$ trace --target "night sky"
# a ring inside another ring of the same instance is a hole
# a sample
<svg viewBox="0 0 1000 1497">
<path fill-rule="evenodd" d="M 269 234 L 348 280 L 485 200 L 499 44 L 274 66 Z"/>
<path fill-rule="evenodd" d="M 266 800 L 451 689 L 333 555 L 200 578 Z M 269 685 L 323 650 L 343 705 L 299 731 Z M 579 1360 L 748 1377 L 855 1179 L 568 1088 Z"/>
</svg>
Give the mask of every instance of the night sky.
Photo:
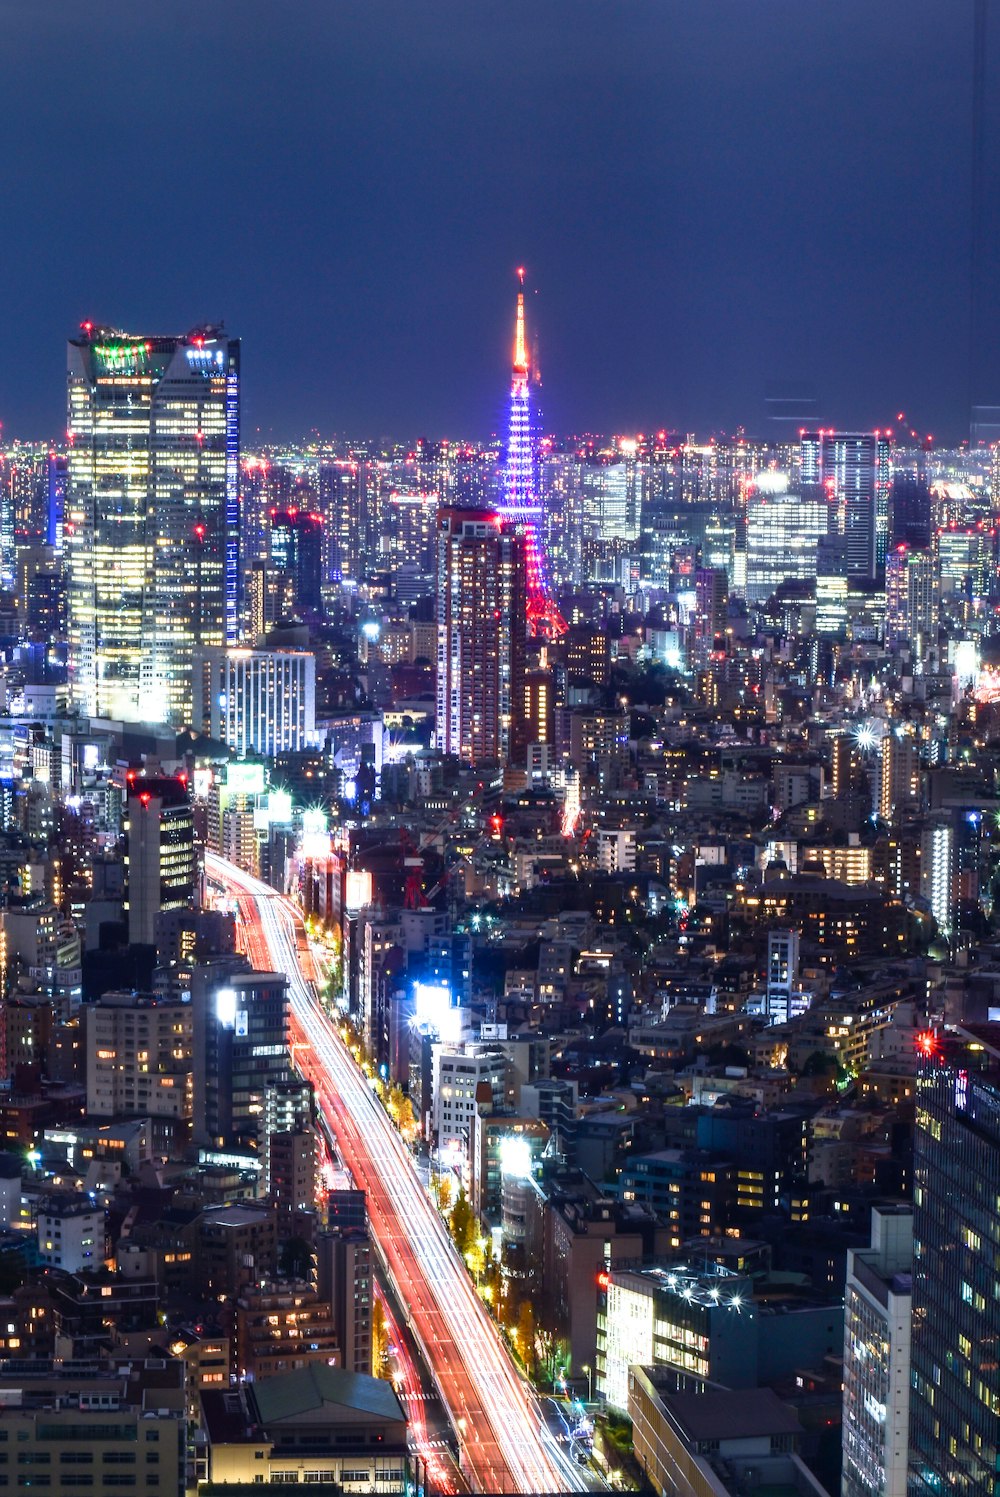
<svg viewBox="0 0 1000 1497">
<path fill-rule="evenodd" d="M 552 430 L 764 430 L 765 393 L 791 381 L 813 386 L 829 423 L 883 425 L 904 407 L 923 431 L 962 436 L 968 403 L 971 0 L 168 0 L 0 0 L 0 281 L 7 347 L 0 363 L 0 416 L 6 437 L 52 437 L 64 427 L 64 341 L 86 317 L 137 332 L 173 332 L 219 318 L 243 340 L 245 442 L 341 432 L 358 436 L 487 435 L 497 426 L 507 381 L 516 264 L 527 265 L 540 344 L 545 422 Z M 999 176 L 991 129 L 987 179 L 994 199 Z"/>
</svg>

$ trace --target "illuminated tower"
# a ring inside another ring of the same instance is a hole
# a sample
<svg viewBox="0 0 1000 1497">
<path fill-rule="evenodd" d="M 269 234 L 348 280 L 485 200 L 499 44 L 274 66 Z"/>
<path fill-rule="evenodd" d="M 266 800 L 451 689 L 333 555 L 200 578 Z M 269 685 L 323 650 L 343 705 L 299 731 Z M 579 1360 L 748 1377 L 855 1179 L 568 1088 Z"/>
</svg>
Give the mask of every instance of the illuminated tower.
<svg viewBox="0 0 1000 1497">
<path fill-rule="evenodd" d="M 550 592 L 545 570 L 545 560 L 540 528 L 542 505 L 539 496 L 532 416 L 530 366 L 525 333 L 524 292 L 524 270 L 518 269 L 520 288 L 518 292 L 507 452 L 504 474 L 504 494 L 499 510 L 504 519 L 517 527 L 524 534 L 527 581 L 527 613 L 529 630 L 535 637 L 552 638 L 565 634 L 567 626 Z"/>
</svg>

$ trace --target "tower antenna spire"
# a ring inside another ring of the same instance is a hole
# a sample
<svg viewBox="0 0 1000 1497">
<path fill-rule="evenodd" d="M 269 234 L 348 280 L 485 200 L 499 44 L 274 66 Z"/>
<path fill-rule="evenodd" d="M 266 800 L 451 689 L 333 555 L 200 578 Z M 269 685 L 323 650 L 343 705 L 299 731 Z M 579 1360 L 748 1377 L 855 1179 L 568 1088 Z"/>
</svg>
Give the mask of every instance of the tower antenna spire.
<svg viewBox="0 0 1000 1497">
<path fill-rule="evenodd" d="M 525 318 L 524 295 L 525 273 L 524 267 L 518 267 L 516 272 L 519 285 L 517 304 L 513 365 L 515 373 L 527 373 L 528 367 L 528 360 L 525 329 Z"/>
</svg>

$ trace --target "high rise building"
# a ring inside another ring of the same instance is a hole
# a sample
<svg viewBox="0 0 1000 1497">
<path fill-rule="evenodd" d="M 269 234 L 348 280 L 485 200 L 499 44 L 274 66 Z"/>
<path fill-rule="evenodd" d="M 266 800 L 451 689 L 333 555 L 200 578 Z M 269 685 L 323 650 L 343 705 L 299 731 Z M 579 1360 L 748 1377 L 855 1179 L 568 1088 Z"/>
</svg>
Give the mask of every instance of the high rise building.
<svg viewBox="0 0 1000 1497">
<path fill-rule="evenodd" d="M 437 611 L 438 630 L 436 743 L 439 750 L 472 763 L 505 760 L 511 752 L 513 716 L 522 700 L 527 623 L 526 537 L 493 510 L 439 509 L 437 523 L 438 586 Z"/>
<path fill-rule="evenodd" d="M 508 435 L 500 513 L 503 519 L 517 528 L 523 538 L 527 592 L 527 619 L 531 633 L 544 637 L 557 637 L 565 634 L 567 626 L 552 596 L 547 575 L 543 544 L 544 520 L 538 481 L 536 441 L 531 392 L 531 367 L 527 351 L 523 284 L 524 272 L 519 270 L 520 285 L 517 306 Z"/>
<path fill-rule="evenodd" d="M 919 473 L 895 473 L 892 480 L 890 502 L 891 530 L 889 543 L 891 547 L 902 545 L 919 548 L 927 548 L 931 541 L 931 504 L 930 491 L 925 476 Z"/>
<path fill-rule="evenodd" d="M 349 1371 L 370 1375 L 372 1369 L 372 1285 L 371 1244 L 368 1226 L 365 1192 L 352 1190 L 339 1190 L 328 1193 L 329 1230 L 318 1235 L 315 1244 L 318 1294 L 331 1305 L 343 1367 Z"/>
<path fill-rule="evenodd" d="M 945 599 L 959 595 L 971 599 L 988 596 L 996 562 L 996 536 L 993 529 L 976 526 L 960 526 L 952 524 L 937 531 L 934 539 L 941 597 Z"/>
<path fill-rule="evenodd" d="M 190 906 L 195 892 L 197 865 L 193 812 L 186 778 L 171 776 L 128 779 L 125 813 L 126 854 L 125 861 L 126 886 L 125 903 L 130 943 L 156 944 L 156 916 L 162 911 Z"/>
<path fill-rule="evenodd" d="M 321 464 L 319 476 L 319 509 L 323 519 L 325 556 L 323 570 L 324 585 L 358 584 L 375 564 L 380 531 L 381 499 L 378 465 L 359 456 Z"/>
<path fill-rule="evenodd" d="M 911 645 L 916 667 L 922 663 L 924 652 L 936 642 L 939 622 L 938 609 L 939 594 L 936 556 L 929 550 L 915 550 L 903 542 L 889 551 L 886 560 L 886 644 L 891 650 L 905 644 Z"/>
<path fill-rule="evenodd" d="M 64 639 L 66 631 L 66 601 L 65 578 L 54 547 L 46 545 L 18 546 L 16 591 L 19 639 L 50 645 L 52 641 Z"/>
<path fill-rule="evenodd" d="M 195 718 L 215 740 L 224 742 L 242 758 L 252 755 L 271 757 L 284 752 L 299 752 L 316 745 L 315 705 L 316 657 L 308 651 L 277 648 L 236 649 L 210 651 L 198 661 L 200 673 Z"/>
<path fill-rule="evenodd" d="M 236 642 L 240 629 L 239 422 L 240 343 L 213 327 L 180 337 L 141 337 L 84 325 L 81 336 L 68 344 L 68 422 L 69 460 L 64 530 L 69 582 L 70 683 L 73 704 L 87 715 L 181 725 L 192 720 L 192 650 Z"/>
<path fill-rule="evenodd" d="M 768 937 L 766 980 L 766 1011 L 770 1022 L 784 1022 L 792 1015 L 792 994 L 798 982 L 800 936 L 796 929 L 770 930 Z"/>
<path fill-rule="evenodd" d="M 1000 1341 L 1000 1131 L 1000 1027 L 990 1024 L 946 1036 L 922 1035 L 919 1041 L 922 1057 L 917 1080 L 917 1123 L 914 1142 L 914 1255 L 911 1365 L 909 1491 L 915 1497 L 947 1492 L 995 1493 L 1000 1460 L 1000 1392 L 996 1372 L 996 1349 Z"/>
<path fill-rule="evenodd" d="M 635 541 L 639 535 L 641 485 L 635 455 L 616 453 L 585 463 L 581 469 L 583 526 L 590 538 L 599 542 L 608 540 Z"/>
<path fill-rule="evenodd" d="M 719 641 L 724 647 L 728 605 L 728 580 L 726 571 L 718 567 L 705 567 L 695 571 L 695 607 L 693 616 L 692 661 L 696 668 L 702 668 Z"/>
<path fill-rule="evenodd" d="M 802 432 L 799 451 L 800 477 L 802 484 L 823 484 L 836 511 L 836 531 L 845 539 L 847 572 L 852 577 L 875 578 L 884 566 L 888 536 L 889 495 L 891 484 L 891 445 L 888 436 L 881 433 L 843 433 L 830 430 Z"/>
<path fill-rule="evenodd" d="M 792 492 L 787 474 L 769 471 L 759 473 L 746 494 L 746 595 L 748 602 L 765 602 L 784 581 L 814 579 L 817 572 L 817 545 L 827 536 L 830 520 L 830 506 L 825 490 L 815 485 L 802 487 L 801 492 Z"/>
<path fill-rule="evenodd" d="M 291 579 L 295 607 L 301 613 L 317 613 L 322 611 L 321 583 L 322 579 L 322 557 L 324 546 L 322 517 L 316 512 L 292 508 L 273 512 L 270 518 L 270 557 L 272 568 Z"/>
<path fill-rule="evenodd" d="M 871 1249 L 848 1249 L 845 1299 L 842 1497 L 907 1497 L 907 1469 L 913 1243 L 913 1220 L 910 1206 L 872 1208 Z"/>
<path fill-rule="evenodd" d="M 831 793 L 835 799 L 842 796 L 852 789 L 862 767 L 862 760 L 851 735 L 841 732 L 835 736 L 831 744 Z"/>
<path fill-rule="evenodd" d="M 382 544 L 388 544 L 396 595 L 405 603 L 415 602 L 417 597 L 433 594 L 436 577 L 435 526 L 438 498 L 435 492 L 395 492 L 390 496 L 387 508 L 388 532 Z M 406 591 L 410 596 L 402 597 Z"/>
<path fill-rule="evenodd" d="M 287 979 L 283 974 L 241 970 L 238 959 L 224 959 L 199 966 L 192 974 L 192 999 L 194 1046 L 194 1141 L 222 1147 L 258 1148 L 261 1122 L 266 1113 L 268 1090 L 292 1079 L 287 1046 Z"/>
<path fill-rule="evenodd" d="M 849 621 L 848 598 L 849 587 L 846 572 L 846 548 L 842 537 L 834 536 L 820 541 L 817 546 L 816 599 L 816 635 L 840 638 L 847 634 Z"/>
<path fill-rule="evenodd" d="M 922 829 L 920 853 L 920 896 L 925 899 L 940 930 L 946 934 L 952 929 L 954 911 L 953 872 L 954 848 L 954 829 L 951 817 L 944 813 L 931 818 Z"/>
<path fill-rule="evenodd" d="M 526 754 L 534 748 L 536 760 L 539 749 L 546 748 L 551 752 L 554 739 L 554 712 L 555 694 L 553 674 L 547 670 L 533 670 L 524 673 L 522 679 L 522 697 L 519 711 L 515 703 L 513 715 L 512 755 L 523 762 Z"/>
<path fill-rule="evenodd" d="M 191 1122 L 193 1101 L 192 1078 L 193 1033 L 191 1005 L 178 999 L 144 996 L 130 991 L 106 993 L 87 1009 L 86 1047 L 87 1116 L 93 1118 L 116 1119 L 134 1117 L 169 1120 L 178 1128 Z"/>
<path fill-rule="evenodd" d="M 919 745 L 913 736 L 892 732 L 883 739 L 881 760 L 879 802 L 879 813 L 887 822 L 902 811 L 918 809 L 921 795 L 921 771 Z"/>
</svg>

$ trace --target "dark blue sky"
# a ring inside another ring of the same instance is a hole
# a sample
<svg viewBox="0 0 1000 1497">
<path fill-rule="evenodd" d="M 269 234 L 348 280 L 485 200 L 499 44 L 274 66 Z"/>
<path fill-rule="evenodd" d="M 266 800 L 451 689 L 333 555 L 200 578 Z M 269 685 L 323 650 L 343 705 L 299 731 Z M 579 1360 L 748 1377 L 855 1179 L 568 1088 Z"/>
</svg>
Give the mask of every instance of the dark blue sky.
<svg viewBox="0 0 1000 1497">
<path fill-rule="evenodd" d="M 495 424 L 507 378 L 514 264 L 529 266 L 541 346 L 546 421 L 555 430 L 762 427 L 765 390 L 791 378 L 813 383 L 828 421 L 876 425 L 904 406 L 926 431 L 959 433 L 967 396 L 971 0 L 158 0 L 0 0 L 0 276 L 8 352 L 0 362 L 0 416 L 7 436 L 48 436 L 63 427 L 64 340 L 85 317 L 137 331 L 176 331 L 219 317 L 244 340 L 245 430 L 283 439 L 307 432 L 486 435 Z"/>
</svg>

